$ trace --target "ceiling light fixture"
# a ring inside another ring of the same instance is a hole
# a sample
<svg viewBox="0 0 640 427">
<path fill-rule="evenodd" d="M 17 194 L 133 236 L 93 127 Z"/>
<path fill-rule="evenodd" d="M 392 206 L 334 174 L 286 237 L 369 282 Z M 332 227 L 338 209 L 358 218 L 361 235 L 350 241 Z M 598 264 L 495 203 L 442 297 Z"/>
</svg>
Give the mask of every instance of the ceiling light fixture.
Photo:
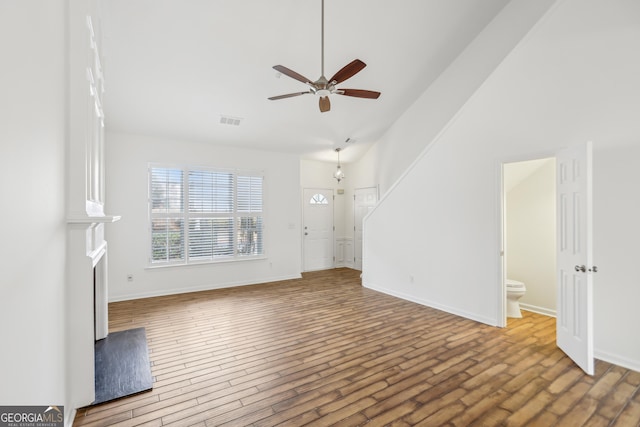
<svg viewBox="0 0 640 427">
<path fill-rule="evenodd" d="M 338 182 L 338 183 L 345 178 L 343 171 L 341 169 L 340 158 L 339 154 L 341 150 L 341 148 L 336 148 L 335 151 L 337 153 L 338 157 L 338 163 L 337 168 L 333 175 L 333 176 Z"/>
</svg>

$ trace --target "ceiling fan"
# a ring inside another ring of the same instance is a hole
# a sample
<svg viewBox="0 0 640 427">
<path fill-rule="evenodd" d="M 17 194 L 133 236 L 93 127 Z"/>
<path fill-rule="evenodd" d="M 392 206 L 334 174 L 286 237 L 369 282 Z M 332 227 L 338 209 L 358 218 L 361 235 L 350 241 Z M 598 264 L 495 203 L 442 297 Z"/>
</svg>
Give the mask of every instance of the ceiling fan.
<svg viewBox="0 0 640 427">
<path fill-rule="evenodd" d="M 277 71 L 309 86 L 309 90 L 305 91 L 270 97 L 269 100 L 276 100 L 310 94 L 319 96 L 319 108 L 321 112 L 326 112 L 330 110 L 330 104 L 329 95 L 340 95 L 363 98 L 376 99 L 380 96 L 380 92 L 358 89 L 344 89 L 336 88 L 337 85 L 345 81 L 353 76 L 363 69 L 366 65 L 363 61 L 356 59 L 342 68 L 329 79 L 324 76 L 324 0 L 322 0 L 321 27 L 321 75 L 318 80 L 313 81 L 294 71 L 282 65 L 277 65 L 273 67 Z"/>
</svg>

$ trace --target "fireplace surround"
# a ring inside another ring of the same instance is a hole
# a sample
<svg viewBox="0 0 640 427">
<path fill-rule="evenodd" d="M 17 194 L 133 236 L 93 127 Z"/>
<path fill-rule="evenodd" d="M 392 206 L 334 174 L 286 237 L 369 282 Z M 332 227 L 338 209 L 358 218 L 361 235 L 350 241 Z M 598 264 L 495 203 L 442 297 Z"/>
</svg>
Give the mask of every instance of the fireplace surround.
<svg viewBox="0 0 640 427">
<path fill-rule="evenodd" d="M 67 284 L 69 306 L 67 312 L 67 321 L 68 337 L 67 341 L 69 370 L 70 374 L 69 391 L 76 408 L 93 403 L 95 399 L 95 357 L 94 348 L 96 340 L 104 339 L 108 334 L 108 245 L 104 237 L 104 225 L 119 220 L 118 216 L 76 218 L 68 220 L 67 245 L 68 279 Z"/>
<path fill-rule="evenodd" d="M 68 111 L 69 121 L 66 177 L 67 187 L 67 240 L 66 253 L 67 267 L 66 302 L 66 364 L 67 380 L 66 384 L 67 404 L 73 409 L 92 404 L 95 399 L 95 342 L 108 336 L 108 246 L 105 237 L 105 225 L 118 221 L 121 216 L 105 214 L 105 155 L 103 99 L 104 85 L 100 53 L 102 36 L 99 19 L 91 18 L 99 15 L 99 1 L 73 2 L 68 3 L 69 47 Z"/>
</svg>

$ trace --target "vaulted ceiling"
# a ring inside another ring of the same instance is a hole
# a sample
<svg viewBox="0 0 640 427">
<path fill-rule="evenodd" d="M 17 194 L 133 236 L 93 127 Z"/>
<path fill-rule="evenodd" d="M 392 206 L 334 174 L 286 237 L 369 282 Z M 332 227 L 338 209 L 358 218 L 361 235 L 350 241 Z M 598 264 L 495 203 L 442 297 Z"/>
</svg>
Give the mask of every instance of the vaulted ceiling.
<svg viewBox="0 0 640 427">
<path fill-rule="evenodd" d="M 506 4 L 506 0 L 325 0 L 325 74 L 329 77 L 357 57 L 368 66 L 338 87 L 374 90 L 383 94 L 376 100 L 331 95 L 331 112 L 320 113 L 315 95 L 307 95 L 270 102 L 267 97 L 308 90 L 304 84 L 277 72 L 271 67 L 281 64 L 315 81 L 321 73 L 321 0 L 105 0 L 100 3 L 102 21 L 103 59 L 106 86 L 105 109 L 107 131 L 121 132 L 300 154 L 304 158 L 334 160 L 334 147 L 346 148 L 340 157 L 347 162 L 358 159 L 444 70 Z M 239 126 L 222 124 L 221 117 L 241 118 Z"/>
</svg>

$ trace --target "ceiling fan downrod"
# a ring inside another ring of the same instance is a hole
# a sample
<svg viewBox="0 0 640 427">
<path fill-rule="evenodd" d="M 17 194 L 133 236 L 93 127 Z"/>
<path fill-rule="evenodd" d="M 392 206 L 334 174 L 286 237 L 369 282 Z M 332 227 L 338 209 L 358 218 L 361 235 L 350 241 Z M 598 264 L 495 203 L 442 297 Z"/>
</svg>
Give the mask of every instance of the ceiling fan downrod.
<svg viewBox="0 0 640 427">
<path fill-rule="evenodd" d="M 321 0 L 321 76 L 324 77 L 324 70 L 325 72 L 324 63 L 324 0 Z"/>
</svg>

